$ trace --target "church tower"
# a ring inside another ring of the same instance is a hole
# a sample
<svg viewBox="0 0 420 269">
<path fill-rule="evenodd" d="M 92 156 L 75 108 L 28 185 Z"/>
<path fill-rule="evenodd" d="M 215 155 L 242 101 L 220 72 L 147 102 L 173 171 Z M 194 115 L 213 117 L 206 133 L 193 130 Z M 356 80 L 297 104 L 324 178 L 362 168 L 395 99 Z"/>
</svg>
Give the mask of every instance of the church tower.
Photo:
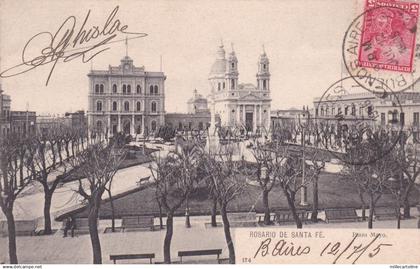
<svg viewBox="0 0 420 269">
<path fill-rule="evenodd" d="M 210 83 L 212 93 L 216 93 L 221 91 L 225 89 L 226 87 L 225 81 L 226 65 L 225 51 L 224 48 L 223 43 L 221 43 L 217 51 L 216 55 L 216 59 L 213 65 L 212 65 L 210 73 L 208 78 Z"/>
<path fill-rule="evenodd" d="M 229 54 L 227 61 L 226 73 L 225 76 L 227 88 L 229 90 L 236 90 L 238 87 L 238 75 L 239 77 L 238 68 L 238 62 L 232 43 L 232 50 Z"/>
<path fill-rule="evenodd" d="M 257 86 L 258 90 L 270 91 L 270 79 L 269 64 L 269 60 L 266 54 L 264 47 L 263 48 L 263 53 L 260 55 L 258 63 L 258 72 L 256 76 L 257 78 Z"/>
</svg>

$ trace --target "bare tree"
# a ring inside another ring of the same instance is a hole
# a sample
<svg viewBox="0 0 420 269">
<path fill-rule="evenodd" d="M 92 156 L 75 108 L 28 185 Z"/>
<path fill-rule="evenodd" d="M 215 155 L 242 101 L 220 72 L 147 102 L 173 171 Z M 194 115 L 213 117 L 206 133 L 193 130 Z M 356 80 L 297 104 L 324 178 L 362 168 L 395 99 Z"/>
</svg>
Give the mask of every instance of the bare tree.
<svg viewBox="0 0 420 269">
<path fill-rule="evenodd" d="M 273 172 L 276 168 L 273 166 L 275 163 L 273 159 L 276 157 L 271 150 L 268 150 L 266 145 L 263 144 L 258 141 L 255 141 L 252 153 L 257 163 L 257 180 L 262 191 L 262 199 L 264 211 L 264 224 L 268 225 L 272 224 L 270 220 L 269 194 L 273 188 L 276 184 L 276 177 L 273 176 Z"/>
<path fill-rule="evenodd" d="M 14 203 L 23 190 L 26 188 L 31 181 L 31 177 L 25 177 L 19 178 L 19 176 L 23 176 L 23 173 L 19 173 L 20 167 L 19 162 L 15 161 L 19 158 L 19 153 L 25 145 L 22 140 L 16 139 L 16 136 L 11 136 L 0 139 L 0 167 L 1 171 L 0 192 L 0 206 L 6 217 L 8 229 L 9 257 L 9 262 L 12 264 L 17 264 L 18 262 L 16 244 L 15 222 L 13 213 Z"/>
<path fill-rule="evenodd" d="M 103 143 L 91 144 L 87 149 L 76 156 L 72 161 L 72 166 L 79 169 L 81 173 L 86 179 L 79 179 L 79 184 L 76 192 L 80 195 L 87 201 L 89 230 L 93 254 L 93 264 L 102 264 L 102 258 L 101 247 L 98 232 L 98 216 L 103 194 L 113 178 L 125 156 L 124 150 L 116 147 L 112 144 L 107 146 Z"/>
<path fill-rule="evenodd" d="M 240 172 L 243 167 L 244 169 L 244 162 L 234 161 L 231 151 L 224 154 L 203 153 L 204 159 L 205 157 L 204 166 L 207 174 L 206 181 L 210 189 L 210 191 L 216 199 L 220 207 L 224 230 L 225 238 L 229 252 L 229 263 L 234 264 L 235 262 L 235 251 L 230 229 L 230 226 L 227 213 L 229 203 L 241 195 L 245 190 L 247 184 Z"/>
<path fill-rule="evenodd" d="M 350 180 L 356 185 L 363 204 L 364 203 L 364 195 L 368 196 L 369 213 L 368 220 L 368 228 L 373 228 L 373 218 L 375 206 L 384 193 L 389 179 L 398 171 L 398 164 L 394 157 L 395 155 L 393 151 L 389 152 L 389 145 L 394 138 L 388 134 L 382 131 L 378 131 L 368 135 L 367 139 L 357 139 L 357 142 L 353 142 L 347 143 L 350 145 L 346 153 L 346 159 L 344 173 L 344 180 Z M 359 138 L 367 130 L 359 130 Z M 373 160 L 369 162 L 365 160 Z"/>
<path fill-rule="evenodd" d="M 173 234 L 173 218 L 176 210 L 185 202 L 187 198 L 198 186 L 198 181 L 197 170 L 198 160 L 194 148 L 194 144 L 186 144 L 176 152 L 170 152 L 165 158 L 154 158 L 154 166 L 149 166 L 154 180 L 154 185 L 156 189 L 155 193 L 157 197 L 167 214 L 166 227 L 166 232 L 163 249 L 165 263 L 171 263 L 170 247 Z"/>
</svg>

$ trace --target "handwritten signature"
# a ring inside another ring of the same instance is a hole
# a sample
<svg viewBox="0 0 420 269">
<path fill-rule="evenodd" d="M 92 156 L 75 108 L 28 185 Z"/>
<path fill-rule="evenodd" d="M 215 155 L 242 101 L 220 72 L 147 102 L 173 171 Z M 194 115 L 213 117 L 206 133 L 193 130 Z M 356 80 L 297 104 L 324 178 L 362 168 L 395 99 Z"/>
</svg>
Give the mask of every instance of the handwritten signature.
<svg viewBox="0 0 420 269">
<path fill-rule="evenodd" d="M 83 63 L 88 62 L 101 53 L 109 49 L 109 44 L 123 41 L 125 39 L 115 40 L 119 34 L 131 35 L 130 39 L 145 37 L 147 33 L 127 32 L 128 25 L 122 23 L 116 16 L 120 6 L 116 6 L 112 11 L 103 25 L 99 26 L 86 27 L 91 11 L 89 10 L 80 27 L 76 29 L 77 20 L 75 16 L 71 16 L 67 17 L 54 34 L 46 31 L 38 33 L 31 37 L 24 46 L 21 56 L 21 63 L 5 70 L 0 73 L 0 77 L 6 78 L 22 74 L 41 66 L 50 64 L 52 65 L 46 81 L 46 86 L 48 84 L 56 65 L 60 60 L 65 63 L 80 57 Z M 44 45 L 46 41 L 46 46 L 41 48 L 37 46 L 40 43 Z M 36 51 L 35 56 L 30 56 L 32 51 Z"/>
<path fill-rule="evenodd" d="M 382 248 L 392 246 L 392 244 L 379 242 L 380 234 L 377 234 L 371 241 L 366 243 L 367 244 L 357 242 L 358 235 L 354 236 L 350 242 L 346 244 L 342 242 L 328 242 L 319 254 L 320 257 L 330 256 L 335 259 L 331 263 L 336 264 L 341 259 L 352 262 L 354 265 L 365 253 L 370 258 L 372 258 L 379 254 Z M 296 245 L 283 239 L 276 242 L 273 242 L 271 238 L 263 240 L 254 255 L 254 259 L 259 256 L 261 257 L 270 256 L 299 256 L 311 254 L 311 250 L 310 246 L 304 246 Z"/>
</svg>

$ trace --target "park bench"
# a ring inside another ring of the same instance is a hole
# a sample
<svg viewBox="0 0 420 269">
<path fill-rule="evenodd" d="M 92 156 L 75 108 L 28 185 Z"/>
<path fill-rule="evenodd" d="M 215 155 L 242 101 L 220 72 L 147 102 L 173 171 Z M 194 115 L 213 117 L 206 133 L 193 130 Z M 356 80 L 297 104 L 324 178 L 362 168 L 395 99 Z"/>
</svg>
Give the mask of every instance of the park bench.
<svg viewBox="0 0 420 269">
<path fill-rule="evenodd" d="M 229 223 L 231 227 L 255 227 L 257 223 L 256 216 L 256 212 L 246 212 L 244 213 L 228 213 L 228 217 Z"/>
<path fill-rule="evenodd" d="M 327 223 L 334 222 L 358 221 L 359 219 L 355 209 L 353 208 L 326 208 L 325 211 L 325 218 Z"/>
<path fill-rule="evenodd" d="M 115 265 L 116 263 L 116 261 L 119 260 L 139 259 L 150 259 L 150 264 L 154 263 L 152 261 L 155 257 L 155 253 L 147 253 L 143 254 L 126 254 L 110 255 L 110 260 L 112 260 Z"/>
<path fill-rule="evenodd" d="M 258 223 L 263 223 L 264 221 L 264 215 L 266 214 L 261 214 L 259 215 L 258 216 Z M 274 214 L 270 214 L 270 222 L 275 222 L 276 220 L 276 215 Z"/>
<path fill-rule="evenodd" d="M 127 230 L 146 229 L 144 228 L 154 231 L 154 217 L 152 216 L 123 216 L 122 219 L 122 225 L 123 231 Z"/>
<path fill-rule="evenodd" d="M 279 223 L 277 224 L 282 224 L 291 223 L 295 222 L 293 215 L 291 211 L 286 209 L 284 210 L 277 210 L 275 213 L 275 222 Z M 303 210 L 297 210 L 296 213 L 301 221 L 304 223 L 306 223 L 309 219 L 309 211 Z"/>
<path fill-rule="evenodd" d="M 401 213 L 396 211 L 398 210 L 396 208 L 388 207 L 378 207 L 374 209 L 374 214 L 375 220 L 383 220 L 392 219 L 396 219 L 398 215 L 397 214 L 399 213 L 401 217 Z"/>
<path fill-rule="evenodd" d="M 184 251 L 180 251 L 179 250 L 178 255 L 180 258 L 180 263 L 182 263 L 182 259 L 183 257 L 192 256 L 199 256 L 216 255 L 217 257 L 217 262 L 220 263 L 220 259 L 219 258 L 222 252 L 222 249 L 208 249 L 206 250 L 196 250 Z"/>
<path fill-rule="evenodd" d="M 36 227 L 37 229 L 37 224 L 35 220 L 15 220 L 15 232 L 16 236 L 20 236 L 35 235 Z M 8 228 L 7 221 L 1 221 L 0 224 L 0 233 L 5 236 L 8 235 Z"/>
</svg>

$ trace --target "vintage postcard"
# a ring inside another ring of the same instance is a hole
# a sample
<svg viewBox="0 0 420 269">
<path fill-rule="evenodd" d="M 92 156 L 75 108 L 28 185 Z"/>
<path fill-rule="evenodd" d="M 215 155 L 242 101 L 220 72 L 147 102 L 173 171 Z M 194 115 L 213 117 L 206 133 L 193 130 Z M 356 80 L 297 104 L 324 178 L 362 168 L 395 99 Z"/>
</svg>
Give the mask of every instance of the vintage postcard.
<svg viewBox="0 0 420 269">
<path fill-rule="evenodd" d="M 420 261 L 420 69 L 419 0 L 262 0 L 176 1 L 22 0 L 0 0 L 0 267 L 9 268 L 52 266 L 98 264 L 289 264 L 378 265 L 387 268 L 418 268 Z"/>
</svg>

